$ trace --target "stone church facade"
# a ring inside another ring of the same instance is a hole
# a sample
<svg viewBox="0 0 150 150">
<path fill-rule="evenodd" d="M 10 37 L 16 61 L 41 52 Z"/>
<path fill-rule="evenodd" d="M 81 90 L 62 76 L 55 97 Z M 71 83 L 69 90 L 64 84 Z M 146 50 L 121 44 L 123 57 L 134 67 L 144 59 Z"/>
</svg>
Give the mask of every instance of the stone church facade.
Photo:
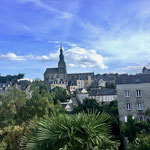
<svg viewBox="0 0 150 150">
<path fill-rule="evenodd" d="M 44 83 L 51 86 L 51 90 L 52 89 L 57 86 L 66 89 L 68 88 L 71 92 L 75 91 L 76 89 L 89 87 L 92 83 L 94 77 L 94 73 L 79 73 L 67 74 L 67 70 L 66 65 L 64 58 L 62 47 L 60 47 L 60 52 L 58 66 L 57 68 L 47 68 L 44 74 Z"/>
<path fill-rule="evenodd" d="M 64 57 L 62 48 L 60 48 L 60 53 L 59 57 L 58 68 L 47 68 L 44 74 L 44 80 L 45 84 L 50 85 L 51 85 L 51 89 L 57 86 L 60 87 L 64 88 L 65 90 L 67 87 L 67 77 L 66 64 L 64 60 Z"/>
</svg>

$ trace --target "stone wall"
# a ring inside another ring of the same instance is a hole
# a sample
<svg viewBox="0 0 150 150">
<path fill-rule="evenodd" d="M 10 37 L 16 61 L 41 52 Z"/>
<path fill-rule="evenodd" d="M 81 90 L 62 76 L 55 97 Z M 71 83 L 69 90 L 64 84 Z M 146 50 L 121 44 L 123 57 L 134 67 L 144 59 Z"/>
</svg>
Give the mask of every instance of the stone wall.
<svg viewBox="0 0 150 150">
<path fill-rule="evenodd" d="M 132 115 L 133 118 L 135 118 L 139 119 L 141 117 L 145 117 L 145 114 L 146 110 L 150 108 L 150 83 L 141 83 L 137 84 L 123 84 L 117 85 L 117 89 L 118 105 L 119 117 L 121 122 L 124 122 L 126 117 L 129 115 Z M 137 108 L 137 104 L 140 102 L 144 103 L 143 104 L 143 110 L 138 110 Z M 142 97 L 137 97 L 136 94 L 136 90 L 141 90 Z M 128 98 L 125 95 L 125 90 L 129 90 L 130 93 Z M 130 105 L 131 109 L 129 110 L 126 109 L 126 103 L 130 103 Z"/>
</svg>

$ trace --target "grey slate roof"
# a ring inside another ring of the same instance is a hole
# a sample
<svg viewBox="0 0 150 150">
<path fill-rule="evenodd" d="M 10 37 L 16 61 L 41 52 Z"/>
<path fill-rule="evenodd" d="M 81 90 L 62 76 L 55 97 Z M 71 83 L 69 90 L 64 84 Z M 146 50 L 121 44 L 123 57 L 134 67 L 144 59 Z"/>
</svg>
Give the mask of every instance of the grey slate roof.
<svg viewBox="0 0 150 150">
<path fill-rule="evenodd" d="M 68 81 L 80 79 L 81 80 L 87 80 L 89 75 L 93 78 L 94 77 L 94 73 L 92 72 L 88 72 L 90 73 L 79 73 L 67 74 Z"/>
<path fill-rule="evenodd" d="M 106 88 L 104 89 L 96 89 L 92 90 L 89 94 L 89 96 L 98 96 L 111 95 L 117 95 L 116 90 L 117 89 L 110 89 Z"/>
<path fill-rule="evenodd" d="M 58 68 L 47 68 L 46 72 L 45 73 L 51 74 L 55 73 L 58 73 Z"/>
<path fill-rule="evenodd" d="M 135 75 L 131 75 L 122 77 L 118 77 L 116 80 L 116 84 L 133 84 L 146 83 L 150 83 L 150 74 L 139 74 Z"/>
<path fill-rule="evenodd" d="M 75 79 L 68 81 L 68 86 L 76 86 L 77 84 L 77 83 Z"/>
</svg>

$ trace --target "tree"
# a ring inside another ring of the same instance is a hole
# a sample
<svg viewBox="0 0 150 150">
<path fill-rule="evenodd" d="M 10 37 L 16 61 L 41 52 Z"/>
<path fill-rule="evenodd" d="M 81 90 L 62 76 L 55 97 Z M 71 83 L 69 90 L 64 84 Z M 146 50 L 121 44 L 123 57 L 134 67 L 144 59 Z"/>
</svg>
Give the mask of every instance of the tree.
<svg viewBox="0 0 150 150">
<path fill-rule="evenodd" d="M 31 83 L 32 82 L 26 80 L 22 80 L 20 81 L 16 84 L 21 85 L 22 90 L 26 89 Z"/>
<path fill-rule="evenodd" d="M 83 113 L 79 113 L 73 116 L 65 114 L 55 115 L 51 117 L 46 117 L 40 121 L 32 124 L 30 130 L 26 133 L 21 142 L 21 146 L 23 150 L 50 150 L 48 149 L 55 150 L 80 150 L 78 149 L 87 150 L 97 150 L 101 149 L 105 150 L 112 149 L 110 150 L 118 149 L 119 143 L 111 140 L 110 131 L 110 125 L 108 122 L 109 115 L 105 113 L 99 114 L 101 113 L 91 113 L 87 114 Z"/>
<path fill-rule="evenodd" d="M 116 87 L 115 83 L 112 81 L 110 82 L 106 82 L 105 88 L 110 88 L 115 89 Z"/>
<path fill-rule="evenodd" d="M 141 134 L 143 135 L 138 135 L 134 142 L 130 143 L 129 146 L 128 150 L 149 150 L 150 148 L 150 135 L 148 134 Z"/>
<path fill-rule="evenodd" d="M 70 98 L 69 95 L 68 95 L 66 90 L 60 87 L 56 87 L 54 93 L 53 91 L 54 97 L 54 103 L 57 103 L 58 99 L 60 102 L 65 102 Z"/>
<path fill-rule="evenodd" d="M 8 90 L 6 96 L 3 96 L 3 98 L 1 100 L 2 105 L 1 103 L 0 116 L 0 121 L 1 127 L 3 127 L 11 125 L 18 125 L 22 122 L 26 120 L 24 119 L 28 119 L 26 118 L 26 114 L 25 110 L 26 102 L 28 101 L 28 97 L 26 93 L 15 88 Z"/>
<path fill-rule="evenodd" d="M 74 108 L 73 113 L 77 113 L 82 112 L 88 113 L 90 111 L 95 110 L 100 111 L 100 106 L 95 99 L 89 99 L 87 98 L 83 100 L 83 103 L 78 106 L 79 107 Z"/>
<path fill-rule="evenodd" d="M 116 99 L 115 101 L 113 101 L 108 104 L 102 103 L 101 108 L 100 106 L 100 111 L 103 112 L 104 112 L 108 113 L 111 117 L 110 120 L 111 118 L 112 126 L 112 131 L 113 135 L 119 139 L 120 137 L 120 126 L 119 121 L 118 108 L 118 104 Z"/>
<path fill-rule="evenodd" d="M 122 124 L 121 131 L 122 129 L 123 137 L 128 137 L 129 142 L 133 142 L 136 138 L 137 132 L 136 120 L 132 119 L 132 116 L 128 116 L 128 121 L 126 123 Z"/>
<path fill-rule="evenodd" d="M 13 84 L 17 82 L 18 79 L 20 79 L 24 78 L 24 74 L 20 73 L 17 75 L 10 75 L 4 76 L 0 76 L 0 82 L 3 83 L 12 82 Z"/>
<path fill-rule="evenodd" d="M 31 120 L 36 122 L 39 118 L 44 116 L 45 115 L 49 115 L 49 116 L 54 113 L 59 114 L 61 111 L 61 113 L 65 113 L 64 109 L 61 106 L 59 102 L 54 106 L 53 101 L 53 97 L 51 93 L 47 92 L 43 89 L 42 93 L 40 89 L 41 88 L 32 88 L 34 89 L 32 92 L 32 96 L 31 98 L 24 92 L 15 88 L 12 89 L 11 89 L 7 92 L 6 96 L 0 96 L 0 143 L 1 149 L 6 150 L 20 150 L 19 143 L 19 142 L 25 131 L 26 131 Z"/>
</svg>

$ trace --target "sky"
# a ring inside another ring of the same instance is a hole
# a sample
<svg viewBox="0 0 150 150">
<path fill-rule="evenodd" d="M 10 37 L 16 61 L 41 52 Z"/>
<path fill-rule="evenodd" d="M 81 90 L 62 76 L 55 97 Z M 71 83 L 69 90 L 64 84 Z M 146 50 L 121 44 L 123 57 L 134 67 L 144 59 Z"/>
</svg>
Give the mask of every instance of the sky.
<svg viewBox="0 0 150 150">
<path fill-rule="evenodd" d="M 38 78 L 43 79 L 43 73 L 45 72 L 46 68 L 57 67 L 59 57 L 59 47 L 62 45 L 68 73 L 86 72 L 105 73 L 127 73 L 132 74 L 141 72 L 143 66 L 150 67 L 150 0 L 0 0 L 0 71 L 1 75 L 24 73 L 25 77 L 33 79 Z"/>
</svg>

